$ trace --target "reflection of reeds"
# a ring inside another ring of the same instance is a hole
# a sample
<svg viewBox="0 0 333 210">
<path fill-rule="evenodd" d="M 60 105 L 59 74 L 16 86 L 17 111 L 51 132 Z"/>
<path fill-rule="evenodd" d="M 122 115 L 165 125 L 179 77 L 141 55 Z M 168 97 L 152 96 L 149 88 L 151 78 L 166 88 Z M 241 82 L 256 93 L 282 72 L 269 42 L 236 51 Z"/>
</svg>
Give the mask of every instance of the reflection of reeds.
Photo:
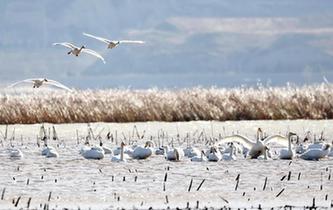
<svg viewBox="0 0 333 210">
<path fill-rule="evenodd" d="M 86 90 L 69 93 L 58 91 L 49 91 L 37 90 L 22 93 L 3 91 L 0 96 L 0 123 L 31 123 L 46 122 L 59 123 L 82 122 L 94 122 L 98 121 L 113 122 L 156 121 L 177 121 L 200 120 L 240 120 L 245 119 L 249 120 L 264 119 L 320 119 L 333 118 L 333 86 L 325 84 L 316 85 L 297 87 L 290 86 L 278 87 L 234 88 L 230 89 L 222 88 L 198 88 L 175 90 L 160 90 L 156 89 L 142 90 L 120 90 L 116 89 L 106 90 Z"/>
</svg>

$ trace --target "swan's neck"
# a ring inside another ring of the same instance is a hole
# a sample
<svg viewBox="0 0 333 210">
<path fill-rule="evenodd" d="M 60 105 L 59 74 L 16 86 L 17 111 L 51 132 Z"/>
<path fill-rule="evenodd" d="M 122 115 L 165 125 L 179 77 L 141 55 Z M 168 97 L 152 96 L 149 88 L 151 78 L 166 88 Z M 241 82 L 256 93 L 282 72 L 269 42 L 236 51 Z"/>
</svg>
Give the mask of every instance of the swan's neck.
<svg viewBox="0 0 333 210">
<path fill-rule="evenodd" d="M 123 161 L 124 153 L 124 146 L 122 145 L 121 147 L 120 160 Z"/>
<path fill-rule="evenodd" d="M 289 135 L 288 138 L 288 150 L 291 151 L 291 137 L 293 136 Z"/>
<path fill-rule="evenodd" d="M 230 153 L 230 158 L 233 154 L 233 150 L 234 150 L 233 146 L 231 146 Z"/>
<path fill-rule="evenodd" d="M 257 132 L 257 143 L 259 143 L 262 137 L 262 133 L 259 129 Z"/>
<path fill-rule="evenodd" d="M 83 49 L 84 47 L 83 46 L 78 50 L 79 54 Z"/>
</svg>

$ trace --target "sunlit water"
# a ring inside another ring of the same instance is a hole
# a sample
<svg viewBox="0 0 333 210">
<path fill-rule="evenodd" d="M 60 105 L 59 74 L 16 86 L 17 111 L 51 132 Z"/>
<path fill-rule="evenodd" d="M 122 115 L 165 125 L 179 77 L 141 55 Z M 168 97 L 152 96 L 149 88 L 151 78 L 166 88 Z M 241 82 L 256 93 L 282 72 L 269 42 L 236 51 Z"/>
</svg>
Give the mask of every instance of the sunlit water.
<svg viewBox="0 0 333 210">
<path fill-rule="evenodd" d="M 40 154 L 41 148 L 36 147 L 36 137 L 39 132 L 40 125 L 11 125 L 8 129 L 9 138 L 15 127 L 15 136 L 14 145 L 22 149 L 25 157 L 20 160 L 10 159 L 6 150 L 9 144 L 8 139 L 0 151 L 0 194 L 5 189 L 4 200 L 0 200 L 0 209 L 15 208 L 12 200 L 21 196 L 16 208 L 26 208 L 30 197 L 30 208 L 43 208 L 46 203 L 51 208 L 61 209 L 65 208 L 98 209 L 119 208 L 117 207 L 146 209 L 150 207 L 157 208 L 185 208 L 188 202 L 189 207 L 231 207 L 275 207 L 287 205 L 300 206 L 311 206 L 314 197 L 317 205 L 324 207 L 330 207 L 333 196 L 333 180 L 329 180 L 333 167 L 333 162 L 330 158 L 319 161 L 307 161 L 296 159 L 292 161 L 272 160 L 244 160 L 196 163 L 186 159 L 180 162 L 168 162 L 161 156 L 153 156 L 146 160 L 130 160 L 126 163 L 112 163 L 108 155 L 102 160 L 86 160 L 79 154 L 79 150 L 82 145 L 77 145 L 76 129 L 81 137 L 87 134 L 87 124 L 61 124 L 56 126 L 59 138 L 66 143 L 57 148 L 60 158 L 46 158 Z M 319 134 L 322 130 L 330 141 L 333 136 L 333 121 L 300 121 L 251 121 L 229 122 L 198 122 L 164 123 L 155 122 L 118 124 L 114 123 L 96 123 L 90 125 L 96 133 L 101 132 L 101 136 L 105 137 L 107 132 L 117 135 L 117 143 L 132 138 L 133 126 L 136 125 L 140 134 L 145 130 L 145 140 L 153 136 L 153 140 L 157 141 L 158 129 L 167 132 L 169 141 L 173 138 L 173 143 L 178 145 L 177 132 L 183 140 L 188 132 L 190 136 L 203 131 L 207 138 L 221 134 L 222 136 L 237 132 L 253 137 L 258 126 L 269 134 L 284 133 L 289 130 L 302 134 L 307 130 Z M 206 148 L 205 141 L 200 141 L 195 144 L 200 148 Z M 112 142 L 104 141 L 105 145 L 114 147 L 116 140 Z M 240 180 L 236 191 L 236 177 L 240 173 Z M 5 126 L 0 126 L 0 130 L 4 135 Z M 50 140 L 51 146 L 56 146 L 57 142 Z M 193 178 L 192 189 L 188 189 Z M 187 145 L 181 140 L 182 148 Z M 197 187 L 205 180 L 199 190 Z M 288 181 L 288 172 L 292 173 Z M 266 176 L 268 180 L 264 189 Z M 277 196 L 284 188 L 284 192 Z"/>
</svg>

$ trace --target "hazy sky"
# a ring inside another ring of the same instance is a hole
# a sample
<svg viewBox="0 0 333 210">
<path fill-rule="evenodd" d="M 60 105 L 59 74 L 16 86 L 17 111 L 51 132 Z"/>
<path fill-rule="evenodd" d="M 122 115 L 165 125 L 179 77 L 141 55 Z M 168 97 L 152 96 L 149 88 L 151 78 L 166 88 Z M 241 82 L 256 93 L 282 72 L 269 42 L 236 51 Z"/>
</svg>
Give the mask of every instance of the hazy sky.
<svg viewBox="0 0 333 210">
<path fill-rule="evenodd" d="M 319 0 L 253 0 L 249 1 L 195 0 L 106 0 L 92 1 L 70 0 L 32 0 L 28 1 L 14 0 L 1 0 L 0 5 L 0 56 L 1 72 L 0 83 L 4 85 L 24 78 L 45 77 L 57 80 L 71 87 L 86 88 L 131 87 L 135 88 L 164 87 L 216 86 L 223 87 L 238 86 L 244 84 L 251 85 L 260 80 L 263 84 L 283 85 L 287 82 L 306 84 L 323 81 L 323 76 L 333 82 L 333 1 Z M 66 54 L 69 50 L 60 46 L 52 46 L 52 42 L 66 42 L 91 48 L 102 54 L 106 60 L 106 65 L 96 58 L 86 55 L 76 57 Z M 137 39 L 146 41 L 146 45 L 123 45 L 109 51 L 103 43 L 84 36 L 82 31 L 111 39 Z"/>
</svg>

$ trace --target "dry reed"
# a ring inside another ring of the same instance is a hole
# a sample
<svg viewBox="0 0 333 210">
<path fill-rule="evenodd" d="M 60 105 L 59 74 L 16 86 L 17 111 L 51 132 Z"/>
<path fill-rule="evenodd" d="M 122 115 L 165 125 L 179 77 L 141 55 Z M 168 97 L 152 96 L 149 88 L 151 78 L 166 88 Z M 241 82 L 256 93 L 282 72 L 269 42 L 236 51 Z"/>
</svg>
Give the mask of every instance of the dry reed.
<svg viewBox="0 0 333 210">
<path fill-rule="evenodd" d="M 161 90 L 157 89 L 139 90 L 121 89 L 99 90 L 81 90 L 70 92 L 35 89 L 21 91 L 15 90 L 2 90 L 0 97 L 0 123 L 4 124 L 25 123 L 39 123 L 43 122 L 58 123 L 111 122 L 160 121 L 219 120 L 219 121 L 230 120 L 289 119 L 333 119 L 333 86 L 328 84 L 318 84 L 316 85 L 298 87 L 294 86 L 276 87 L 264 87 L 260 86 L 247 88 L 243 87 L 235 88 L 197 88 L 174 90 Z"/>
</svg>

